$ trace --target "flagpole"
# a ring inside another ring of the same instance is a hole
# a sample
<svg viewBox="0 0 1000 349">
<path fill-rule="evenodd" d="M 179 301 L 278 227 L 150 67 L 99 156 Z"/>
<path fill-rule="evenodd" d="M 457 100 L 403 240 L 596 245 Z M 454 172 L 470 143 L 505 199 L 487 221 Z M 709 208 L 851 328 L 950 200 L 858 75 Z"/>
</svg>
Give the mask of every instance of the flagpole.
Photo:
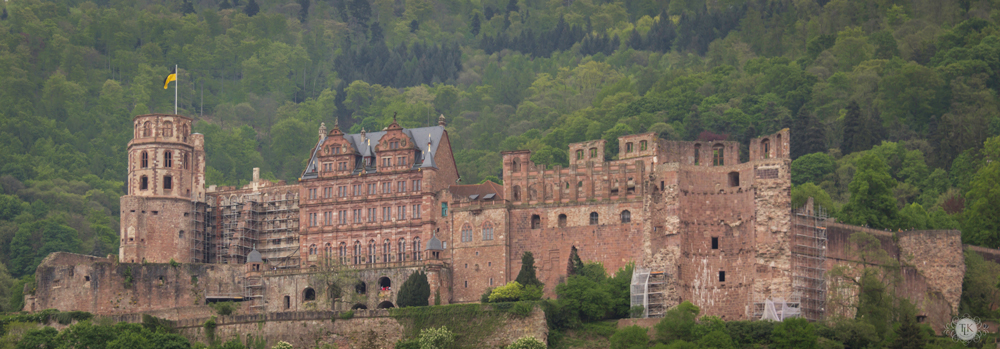
<svg viewBox="0 0 1000 349">
<path fill-rule="evenodd" d="M 177 66 L 175 63 L 175 71 L 174 69 L 175 77 L 175 103 L 174 114 L 177 115 L 177 100 L 178 92 L 177 94 L 178 88 L 179 80 L 177 80 Z"/>
</svg>

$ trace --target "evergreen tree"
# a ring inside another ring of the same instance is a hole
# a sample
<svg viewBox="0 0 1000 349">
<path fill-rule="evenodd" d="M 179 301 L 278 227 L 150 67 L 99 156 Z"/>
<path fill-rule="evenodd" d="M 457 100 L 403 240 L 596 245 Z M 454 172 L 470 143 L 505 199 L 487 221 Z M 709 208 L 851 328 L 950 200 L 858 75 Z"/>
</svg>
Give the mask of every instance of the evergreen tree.
<svg viewBox="0 0 1000 349">
<path fill-rule="evenodd" d="M 223 0 L 223 1 L 219 3 L 219 10 L 229 9 L 233 7 L 233 5 L 228 1 L 230 0 Z"/>
<path fill-rule="evenodd" d="M 822 125 L 815 115 L 804 107 L 801 108 L 792 125 L 791 140 L 791 155 L 793 159 L 803 155 L 826 151 L 824 141 L 825 137 Z"/>
<path fill-rule="evenodd" d="M 577 248 L 574 246 L 572 246 L 568 264 L 567 269 L 567 276 L 577 275 L 575 274 L 582 269 L 584 265 L 582 261 L 579 257 Z"/>
<path fill-rule="evenodd" d="M 297 0 L 297 2 L 300 6 L 299 15 L 299 19 L 301 23 L 305 22 L 308 16 L 308 13 L 310 5 L 310 0 Z"/>
<path fill-rule="evenodd" d="M 383 29 L 378 22 L 373 22 L 370 27 L 370 43 L 375 44 L 376 47 L 385 48 L 384 42 L 384 34 Z"/>
<path fill-rule="evenodd" d="M 522 285 L 527 286 L 531 285 L 542 286 L 545 285 L 539 281 L 536 276 L 533 254 L 529 251 L 525 251 L 521 259 L 522 266 L 515 280 Z"/>
<path fill-rule="evenodd" d="M 251 17 L 257 14 L 260 10 L 259 6 L 256 2 L 256 0 L 249 0 L 247 4 L 244 8 L 244 13 L 249 17 Z"/>
<path fill-rule="evenodd" d="M 478 12 L 473 17 L 471 23 L 471 31 L 474 36 L 478 36 L 479 33 L 481 29 L 481 23 Z"/>
<path fill-rule="evenodd" d="M 704 130 L 700 115 L 699 110 L 697 105 L 692 105 L 690 112 L 684 122 L 685 126 L 686 140 L 697 140 L 698 135 Z"/>
<path fill-rule="evenodd" d="M 888 346 L 892 349 L 921 349 L 926 345 L 927 339 L 924 333 L 916 322 L 916 315 L 914 305 L 904 298 L 901 302 L 899 318 L 900 325 L 895 331 L 897 336 L 895 340 Z"/>
<path fill-rule="evenodd" d="M 843 154 L 848 154 L 854 152 L 868 150 L 876 143 L 874 137 L 880 125 L 861 114 L 860 107 L 856 101 L 852 101 L 848 104 L 844 122 L 843 139 L 841 150 Z"/>
<path fill-rule="evenodd" d="M 419 30 L 419 22 L 416 20 L 412 20 L 409 25 L 410 31 L 412 33 L 417 32 L 415 31 Z"/>
<path fill-rule="evenodd" d="M 509 0 L 507 7 L 506 5 L 506 10 L 508 13 L 511 12 L 515 12 L 519 11 L 519 8 L 517 4 L 517 0 Z"/>
<path fill-rule="evenodd" d="M 1000 137 L 992 137 L 987 140 L 982 151 L 986 161 L 978 170 L 970 183 L 966 198 L 967 207 L 962 232 L 963 242 L 991 248 L 1000 248 L 1000 217 L 997 213 L 1000 206 L 1000 158 Z"/>
<path fill-rule="evenodd" d="M 192 3 L 190 2 L 191 1 L 185 0 L 182 5 L 182 13 L 185 14 L 191 14 L 196 13 Z"/>
<path fill-rule="evenodd" d="M 366 0 L 354 0 L 350 2 L 349 8 L 351 16 L 358 21 L 363 24 L 367 24 L 371 16 L 372 12 L 370 3 Z"/>
<path fill-rule="evenodd" d="M 8 13 L 5 7 L 4 10 L 3 8 L 1 13 L 0 11 L 0 20 L 6 20 L 8 16 Z"/>
<path fill-rule="evenodd" d="M 399 307 L 418 306 L 425 306 L 429 305 L 430 287 L 426 276 L 423 272 L 419 271 L 410 275 L 400 288 L 397 294 L 397 304 Z"/>
</svg>

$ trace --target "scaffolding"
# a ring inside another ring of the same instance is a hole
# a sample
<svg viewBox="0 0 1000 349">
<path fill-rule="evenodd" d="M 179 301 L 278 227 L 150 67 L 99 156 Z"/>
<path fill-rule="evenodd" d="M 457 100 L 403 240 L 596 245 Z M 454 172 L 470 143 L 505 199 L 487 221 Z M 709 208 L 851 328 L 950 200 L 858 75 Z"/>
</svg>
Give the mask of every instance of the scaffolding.
<svg viewBox="0 0 1000 349">
<path fill-rule="evenodd" d="M 663 317 L 666 310 L 666 297 L 665 297 L 667 274 L 662 271 L 654 271 L 649 268 L 645 268 L 636 266 L 633 271 L 632 280 L 630 290 L 631 307 L 641 306 L 643 311 L 640 317 L 644 318 L 653 317 Z"/>
<path fill-rule="evenodd" d="M 218 207 L 218 238 L 212 246 L 213 254 L 206 259 L 222 264 L 226 263 L 239 264 L 245 263 L 247 254 L 256 247 L 267 264 L 266 269 L 299 268 L 299 240 L 298 236 L 299 222 L 298 192 L 290 192 L 272 195 L 256 193 L 237 196 L 233 195 L 221 198 Z M 213 221 L 209 226 L 215 225 Z"/>
<path fill-rule="evenodd" d="M 245 288 L 244 293 L 244 300 L 248 302 L 252 311 L 261 311 L 265 310 L 266 288 L 260 273 L 255 273 L 246 277 L 244 281 Z"/>
<path fill-rule="evenodd" d="M 221 236 L 216 248 L 217 263 L 223 264 L 227 263 L 238 264 L 243 264 L 247 255 L 253 249 L 258 235 L 261 212 L 260 204 L 250 199 L 248 195 L 237 197 L 232 197 L 221 205 Z"/>
<path fill-rule="evenodd" d="M 268 267 L 276 269 L 291 268 L 299 268 L 298 252 L 299 246 L 298 232 L 299 226 L 299 206 L 298 193 L 288 192 L 289 193 L 267 196 L 262 204 L 261 229 L 258 242 L 258 249 L 261 253 L 263 258 L 268 261 Z"/>
<path fill-rule="evenodd" d="M 825 210 L 821 207 L 817 210 L 813 209 L 811 198 L 805 206 L 794 212 L 792 232 L 792 265 L 793 289 L 799 300 L 799 308 L 801 316 L 811 321 L 815 321 L 823 319 L 825 312 L 826 288 L 826 282 L 824 277 L 827 245 L 826 214 Z"/>
<path fill-rule="evenodd" d="M 206 263 L 212 260 L 211 257 L 213 251 L 212 246 L 212 241 L 210 233 L 212 231 L 211 208 L 207 203 L 201 202 L 192 202 L 191 214 L 193 221 L 193 229 L 190 234 L 191 240 L 191 263 Z"/>
</svg>

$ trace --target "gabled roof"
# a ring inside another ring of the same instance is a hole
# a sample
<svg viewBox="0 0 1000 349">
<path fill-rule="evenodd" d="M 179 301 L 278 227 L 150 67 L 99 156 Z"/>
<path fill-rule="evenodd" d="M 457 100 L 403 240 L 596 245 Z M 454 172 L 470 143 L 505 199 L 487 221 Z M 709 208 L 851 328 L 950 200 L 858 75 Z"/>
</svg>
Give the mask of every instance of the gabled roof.
<svg viewBox="0 0 1000 349">
<path fill-rule="evenodd" d="M 488 180 L 483 183 L 471 185 L 452 185 L 449 187 L 449 191 L 453 196 L 455 201 L 467 200 L 472 201 L 488 201 L 492 200 L 499 201 L 503 201 L 503 186 Z"/>
<path fill-rule="evenodd" d="M 433 158 L 436 153 L 445 130 L 443 126 L 433 126 L 410 129 L 402 129 L 402 131 L 421 152 L 421 163 L 417 168 L 436 168 Z M 361 157 L 377 157 L 375 149 L 382 137 L 386 135 L 386 131 L 352 134 L 343 134 L 344 138 Z M 306 168 L 300 179 L 310 179 L 318 177 L 318 150 L 330 135 L 321 138 L 312 151 L 312 153 Z"/>
</svg>

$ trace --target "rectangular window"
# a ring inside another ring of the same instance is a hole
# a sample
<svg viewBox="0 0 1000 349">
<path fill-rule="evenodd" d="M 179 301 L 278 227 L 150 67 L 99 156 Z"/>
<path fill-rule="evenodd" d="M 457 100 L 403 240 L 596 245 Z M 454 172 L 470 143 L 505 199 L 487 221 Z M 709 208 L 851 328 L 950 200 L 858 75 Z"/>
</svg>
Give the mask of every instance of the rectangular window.
<svg viewBox="0 0 1000 349">
<path fill-rule="evenodd" d="M 309 199 L 312 200 L 316 199 L 316 189 L 314 188 L 308 190 Z"/>
<path fill-rule="evenodd" d="M 362 210 L 360 209 L 354 209 L 353 212 L 354 218 L 353 222 L 356 223 L 361 223 L 362 221 Z"/>
<path fill-rule="evenodd" d="M 417 204 L 418 205 L 413 205 L 412 218 L 415 219 L 419 219 L 421 216 L 421 205 Z"/>
<path fill-rule="evenodd" d="M 397 157 L 397 166 L 402 166 L 406 165 L 406 157 L 400 156 L 401 157 Z"/>
<path fill-rule="evenodd" d="M 397 186 L 397 192 L 401 193 L 407 191 L 405 190 L 406 186 L 406 181 L 398 181 Z"/>
<path fill-rule="evenodd" d="M 368 184 L 368 194 L 371 195 L 375 195 L 376 193 L 376 184 L 372 183 L 370 184 Z"/>
<path fill-rule="evenodd" d="M 384 182 L 386 183 L 382 183 L 382 192 L 383 194 L 387 194 L 391 192 L 390 188 L 391 184 L 388 182 Z"/>
<path fill-rule="evenodd" d="M 448 207 L 447 203 L 442 203 L 441 206 L 441 213 L 442 217 L 447 217 L 448 211 Z"/>
<path fill-rule="evenodd" d="M 347 211 L 345 210 L 341 210 L 338 212 L 338 216 L 339 224 L 343 225 L 347 224 Z"/>
<path fill-rule="evenodd" d="M 324 225 L 326 225 L 327 226 L 332 225 L 332 211 L 326 211 L 328 212 L 324 212 Z"/>
<path fill-rule="evenodd" d="M 413 191 L 421 191 L 421 180 L 413 180 Z"/>
<path fill-rule="evenodd" d="M 726 276 L 725 271 L 720 271 L 719 274 L 719 280 L 720 282 L 724 282 L 726 281 L 725 278 Z"/>
<path fill-rule="evenodd" d="M 719 238 L 717 237 L 712 237 L 711 240 L 712 249 L 719 249 Z"/>
<path fill-rule="evenodd" d="M 406 218 L 406 207 L 404 206 L 398 206 L 397 209 L 397 219 L 400 220 L 405 220 Z"/>
<path fill-rule="evenodd" d="M 315 213 L 309 213 L 309 223 L 311 227 L 313 227 L 317 226 L 317 214 Z"/>
<path fill-rule="evenodd" d="M 163 189 L 166 190 L 171 190 L 172 188 L 172 177 L 170 176 L 164 176 L 163 181 Z"/>
<path fill-rule="evenodd" d="M 390 221 L 391 219 L 391 208 L 389 207 L 383 207 L 383 221 Z"/>
<path fill-rule="evenodd" d="M 368 222 L 374 222 L 376 221 L 377 213 L 377 208 L 369 208 L 368 211 Z"/>
<path fill-rule="evenodd" d="M 391 165 L 391 158 L 389 157 L 384 157 L 383 160 L 383 167 L 390 167 Z"/>
</svg>

